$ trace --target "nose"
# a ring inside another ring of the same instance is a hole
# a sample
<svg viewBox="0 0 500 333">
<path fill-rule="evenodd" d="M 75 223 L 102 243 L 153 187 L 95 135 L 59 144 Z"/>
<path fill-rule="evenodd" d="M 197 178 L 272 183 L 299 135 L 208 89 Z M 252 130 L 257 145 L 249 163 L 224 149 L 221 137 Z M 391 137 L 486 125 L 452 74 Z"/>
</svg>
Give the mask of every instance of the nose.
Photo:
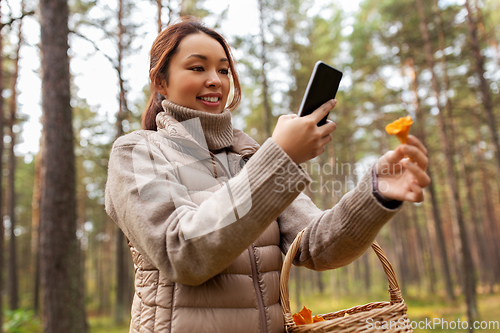
<svg viewBox="0 0 500 333">
<path fill-rule="evenodd" d="M 208 76 L 206 82 L 206 86 L 209 87 L 213 87 L 218 88 L 222 85 L 222 81 L 220 79 L 217 71 L 209 71 L 211 72 L 207 72 Z"/>
</svg>

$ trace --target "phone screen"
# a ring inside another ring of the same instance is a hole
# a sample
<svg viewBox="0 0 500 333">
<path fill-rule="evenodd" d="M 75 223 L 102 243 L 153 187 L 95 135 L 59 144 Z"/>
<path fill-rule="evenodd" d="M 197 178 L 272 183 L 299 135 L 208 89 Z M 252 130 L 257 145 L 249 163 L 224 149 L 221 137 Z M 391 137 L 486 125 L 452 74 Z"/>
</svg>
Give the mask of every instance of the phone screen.
<svg viewBox="0 0 500 333">
<path fill-rule="evenodd" d="M 310 114 L 330 99 L 334 99 L 336 95 L 343 74 L 338 70 L 328 65 L 321 61 L 318 61 L 315 66 L 304 95 L 299 111 L 298 116 L 304 116 Z M 317 125 L 321 126 L 325 124 L 328 116 L 327 114 Z"/>
</svg>

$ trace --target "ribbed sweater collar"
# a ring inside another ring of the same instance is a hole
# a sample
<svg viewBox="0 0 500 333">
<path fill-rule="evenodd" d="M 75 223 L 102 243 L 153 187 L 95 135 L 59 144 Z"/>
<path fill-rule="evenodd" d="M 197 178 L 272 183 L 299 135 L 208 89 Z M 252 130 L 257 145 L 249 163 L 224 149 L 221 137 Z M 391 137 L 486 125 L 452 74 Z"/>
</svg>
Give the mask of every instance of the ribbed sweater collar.
<svg viewBox="0 0 500 333">
<path fill-rule="evenodd" d="M 164 111 L 178 121 L 183 122 L 193 119 L 198 118 L 200 122 L 206 142 L 207 146 L 209 150 L 218 150 L 232 145 L 233 141 L 233 129 L 231 121 L 231 115 L 230 111 L 226 109 L 221 114 L 214 114 L 185 107 L 174 103 L 168 100 L 163 100 L 162 104 Z M 188 130 L 195 140 L 199 142 L 199 133 L 192 133 L 189 127 L 192 126 L 184 126 Z"/>
</svg>

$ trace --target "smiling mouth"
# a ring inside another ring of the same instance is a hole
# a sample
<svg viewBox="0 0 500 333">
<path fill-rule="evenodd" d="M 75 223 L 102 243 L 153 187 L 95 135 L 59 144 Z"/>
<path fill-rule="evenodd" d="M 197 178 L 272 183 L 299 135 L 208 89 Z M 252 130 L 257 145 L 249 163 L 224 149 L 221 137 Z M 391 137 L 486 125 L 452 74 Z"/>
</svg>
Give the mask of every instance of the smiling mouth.
<svg viewBox="0 0 500 333">
<path fill-rule="evenodd" d="M 218 102 L 220 98 L 218 97 L 196 97 L 199 99 L 203 101 L 210 102 L 208 103 L 213 103 Z"/>
</svg>

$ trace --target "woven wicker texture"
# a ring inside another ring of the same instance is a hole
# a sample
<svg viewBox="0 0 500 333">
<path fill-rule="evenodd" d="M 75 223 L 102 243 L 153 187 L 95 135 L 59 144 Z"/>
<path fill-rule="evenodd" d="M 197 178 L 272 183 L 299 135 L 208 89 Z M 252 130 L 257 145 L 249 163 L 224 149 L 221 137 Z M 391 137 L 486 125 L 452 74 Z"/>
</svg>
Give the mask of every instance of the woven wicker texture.
<svg viewBox="0 0 500 333">
<path fill-rule="evenodd" d="M 280 285 L 280 298 L 285 321 L 285 327 L 287 332 L 299 333 L 320 332 L 334 332 L 338 333 L 357 332 L 413 332 L 410 327 L 407 315 L 407 307 L 402 297 L 394 270 L 387 257 L 376 241 L 372 244 L 372 248 L 381 262 L 389 283 L 390 302 L 374 302 L 331 313 L 320 315 L 326 321 L 296 326 L 290 310 L 290 305 L 288 283 L 290 271 L 293 259 L 297 253 L 304 231 L 301 231 L 292 244 L 285 258 L 281 274 Z"/>
</svg>

